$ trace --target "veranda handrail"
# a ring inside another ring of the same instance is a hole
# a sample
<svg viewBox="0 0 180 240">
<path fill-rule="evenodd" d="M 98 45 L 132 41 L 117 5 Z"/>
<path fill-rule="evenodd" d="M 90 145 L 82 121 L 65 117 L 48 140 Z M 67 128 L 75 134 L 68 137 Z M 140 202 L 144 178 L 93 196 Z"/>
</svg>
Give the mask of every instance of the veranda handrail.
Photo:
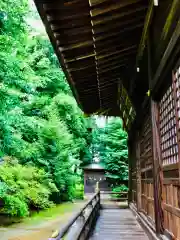
<svg viewBox="0 0 180 240">
<path fill-rule="evenodd" d="M 84 207 L 79 210 L 78 213 L 75 214 L 71 219 L 60 231 L 58 235 L 55 239 L 56 240 L 60 240 L 64 238 L 64 237 L 68 232 L 72 226 L 76 221 L 79 217 L 83 216 L 84 212 L 84 211 L 87 207 L 91 205 L 92 206 L 94 199 L 95 201 L 97 197 L 99 198 L 97 202 L 100 201 L 100 191 L 99 191 L 97 192 L 93 195 L 93 196 L 84 206 Z"/>
</svg>

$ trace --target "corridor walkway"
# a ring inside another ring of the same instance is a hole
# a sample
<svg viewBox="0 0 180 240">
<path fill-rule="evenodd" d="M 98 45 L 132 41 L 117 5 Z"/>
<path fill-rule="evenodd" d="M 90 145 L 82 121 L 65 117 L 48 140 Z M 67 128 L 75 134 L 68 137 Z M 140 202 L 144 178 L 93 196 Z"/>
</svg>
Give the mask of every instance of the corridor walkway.
<svg viewBox="0 0 180 240">
<path fill-rule="evenodd" d="M 139 224 L 130 209 L 120 209 L 116 208 L 118 209 L 103 209 L 100 211 L 100 215 L 97 222 L 95 229 L 92 236 L 91 235 L 90 240 L 147 240 L 149 239 Z"/>
</svg>

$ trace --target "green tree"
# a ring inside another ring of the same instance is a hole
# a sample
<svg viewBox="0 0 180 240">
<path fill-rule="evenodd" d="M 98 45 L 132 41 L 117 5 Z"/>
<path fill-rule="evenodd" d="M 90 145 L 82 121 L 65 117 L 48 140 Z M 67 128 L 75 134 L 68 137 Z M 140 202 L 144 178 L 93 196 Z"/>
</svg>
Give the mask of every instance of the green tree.
<svg viewBox="0 0 180 240">
<path fill-rule="evenodd" d="M 27 0 L 21 0 L 11 1 L 5 0 L 0 2 L 0 154 L 1 160 L 0 171 L 2 175 L 0 179 L 0 201 L 3 201 L 3 208 L 0 212 L 18 216 L 26 216 L 32 207 L 41 208 L 47 206 L 51 201 L 56 202 L 73 199 L 75 186 L 81 176 L 80 167 L 81 164 L 91 158 L 91 153 L 88 148 L 91 143 L 91 134 L 88 130 L 90 120 L 84 116 L 74 99 L 64 74 L 59 64 L 56 56 L 43 28 L 40 32 L 36 29 L 32 28 L 30 22 L 34 19 L 38 21 L 39 17 L 29 5 Z M 24 175 L 26 173 L 31 181 L 38 187 L 35 189 L 29 185 Z M 43 186 L 38 185 L 37 175 L 39 175 L 44 179 Z M 11 164 L 11 160 L 15 158 L 19 161 L 15 166 Z M 49 188 L 49 183 L 54 186 L 55 191 Z M 7 156 L 10 160 L 8 165 L 5 163 Z M 29 197 L 30 191 L 34 194 Z M 15 175 L 17 182 L 13 181 Z M 21 171 L 18 176 L 16 171 Z M 21 193 L 21 185 L 24 186 Z M 13 187 L 16 191 L 12 192 Z M 25 197 L 25 192 L 28 198 Z"/>
<path fill-rule="evenodd" d="M 104 128 L 98 128 L 94 131 L 93 138 L 94 151 L 100 157 L 100 161 L 105 165 L 105 168 L 107 172 L 106 175 L 111 181 L 115 183 L 116 181 L 118 184 L 118 180 L 127 180 L 128 178 L 128 159 L 127 138 L 127 133 L 123 130 L 122 125 L 122 120 L 119 118 L 112 118 L 112 119 L 108 121 Z"/>
</svg>

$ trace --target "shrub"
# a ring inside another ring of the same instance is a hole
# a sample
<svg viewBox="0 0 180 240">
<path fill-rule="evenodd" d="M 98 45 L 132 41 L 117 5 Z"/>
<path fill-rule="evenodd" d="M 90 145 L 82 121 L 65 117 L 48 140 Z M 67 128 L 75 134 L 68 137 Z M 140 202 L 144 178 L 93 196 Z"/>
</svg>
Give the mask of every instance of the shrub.
<svg viewBox="0 0 180 240">
<path fill-rule="evenodd" d="M 83 184 L 76 184 L 75 189 L 74 198 L 77 199 L 84 199 L 84 188 Z"/>
<path fill-rule="evenodd" d="M 27 203 L 22 200 L 17 196 L 9 195 L 8 194 L 3 196 L 5 197 L 3 198 L 4 202 L 4 206 L 1 210 L 1 213 L 4 213 L 10 215 L 10 216 L 23 217 L 27 216 L 29 214 L 28 207 Z"/>
<path fill-rule="evenodd" d="M 1 203 L 0 212 L 6 214 L 13 216 L 22 217 L 27 216 L 31 208 L 40 209 L 48 208 L 51 204 L 49 197 L 51 193 L 57 191 L 56 187 L 48 176 L 43 170 L 35 167 L 29 166 L 23 166 L 19 164 L 11 165 L 13 164 L 5 164 L 0 167 L 0 197 Z"/>
<path fill-rule="evenodd" d="M 116 198 L 118 198 L 124 196 L 123 192 L 128 192 L 128 187 L 126 185 L 122 184 L 122 185 L 114 187 L 113 186 L 112 192 L 117 193 L 115 192 L 119 193 L 121 194 L 113 194 L 112 196 Z M 122 195 L 121 193 L 122 191 Z"/>
</svg>

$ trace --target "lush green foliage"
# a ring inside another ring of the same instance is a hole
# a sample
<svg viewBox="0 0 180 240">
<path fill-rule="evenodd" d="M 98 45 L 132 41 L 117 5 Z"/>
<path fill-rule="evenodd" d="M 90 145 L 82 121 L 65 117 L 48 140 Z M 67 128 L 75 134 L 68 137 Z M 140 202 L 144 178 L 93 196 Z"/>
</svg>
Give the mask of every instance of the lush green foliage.
<svg viewBox="0 0 180 240">
<path fill-rule="evenodd" d="M 93 136 L 94 154 L 99 155 L 97 156 L 101 159 L 99 160 L 104 164 L 107 171 L 107 176 L 112 183 L 116 183 L 120 180 L 127 180 L 128 178 L 128 159 L 127 138 L 127 133 L 123 130 L 122 125 L 122 120 L 119 118 L 111 118 L 106 124 L 104 128 L 98 128 L 94 131 Z"/>
<path fill-rule="evenodd" d="M 0 168 L 0 183 L 1 189 L 0 194 L 1 200 L 3 204 L 3 208 L 1 209 L 1 213 L 6 213 L 12 215 L 19 216 L 23 216 L 27 215 L 29 211 L 29 207 L 41 209 L 49 207 L 51 204 L 49 197 L 52 192 L 58 191 L 55 185 L 49 177 L 44 170 L 35 167 L 29 166 L 24 166 L 17 164 L 4 164 Z"/>
<path fill-rule="evenodd" d="M 98 155 L 106 167 L 108 178 L 118 180 L 127 179 L 128 170 L 127 163 L 127 135 L 122 128 L 122 123 L 120 119 L 115 119 L 107 123 L 106 128 L 96 128 L 93 133 L 93 138 L 90 129 L 93 123 L 92 119 L 85 118 L 82 112 L 78 107 L 65 78 L 63 71 L 59 67 L 58 62 L 51 45 L 43 29 L 38 30 L 30 24 L 31 20 L 39 21 L 39 19 L 36 12 L 28 5 L 28 0 L 17 0 L 13 1 L 5 0 L 0 2 L 0 155 L 1 159 L 0 164 L 0 213 L 22 217 L 28 215 L 31 209 L 39 209 L 46 208 L 52 204 L 75 198 L 83 198 L 83 189 L 80 178 L 81 174 L 80 165 L 84 165 L 91 161 L 91 154 Z"/>
<path fill-rule="evenodd" d="M 75 189 L 75 199 L 84 199 L 84 185 L 82 184 L 76 184 Z"/>
<path fill-rule="evenodd" d="M 123 194 L 123 192 L 128 192 L 128 187 L 123 184 L 122 185 L 114 187 L 113 186 L 112 192 L 113 192 L 118 194 L 112 194 L 112 197 L 119 198 L 117 197 L 121 197 L 127 194 Z"/>
<path fill-rule="evenodd" d="M 75 184 L 81 173 L 78 166 L 82 163 L 85 158 L 87 163 L 91 157 L 89 150 L 89 146 L 91 139 L 91 135 L 88 129 L 89 119 L 84 118 L 82 111 L 78 107 L 67 83 L 64 74 L 59 66 L 51 45 L 43 29 L 40 31 L 32 28 L 29 24 L 29 19 L 38 19 L 37 15 L 30 7 L 27 0 L 21 0 L 11 1 L 5 0 L 0 2 L 0 156 L 4 162 L 0 167 L 0 190 L 1 212 L 16 216 L 26 216 L 31 208 L 46 208 L 52 202 L 59 202 L 72 199 L 75 194 Z M 13 158 L 17 159 L 14 164 Z"/>
</svg>

